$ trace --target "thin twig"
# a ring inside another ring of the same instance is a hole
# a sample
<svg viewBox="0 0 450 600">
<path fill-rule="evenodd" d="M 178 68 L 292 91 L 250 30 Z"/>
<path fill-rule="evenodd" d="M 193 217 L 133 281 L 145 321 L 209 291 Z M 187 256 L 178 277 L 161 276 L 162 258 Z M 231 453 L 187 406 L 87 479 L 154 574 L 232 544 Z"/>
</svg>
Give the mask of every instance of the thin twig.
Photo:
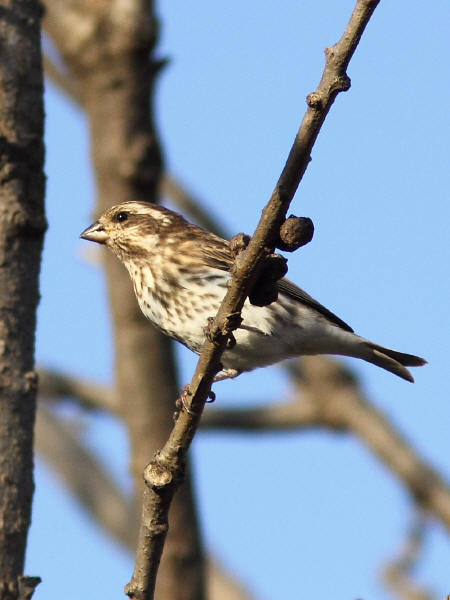
<svg viewBox="0 0 450 600">
<path fill-rule="evenodd" d="M 166 444 L 145 470 L 144 477 L 146 483 L 135 567 L 131 582 L 125 587 L 128 596 L 137 600 L 149 600 L 153 598 L 158 568 L 168 529 L 168 512 L 172 498 L 183 477 L 186 455 L 198 425 L 214 376 L 220 370 L 220 358 L 224 350 L 230 333 L 238 326 L 240 312 L 265 257 L 272 251 L 287 210 L 310 160 L 311 150 L 327 114 L 338 93 L 349 89 L 350 81 L 346 73 L 346 69 L 362 34 L 379 0 L 357 0 L 355 8 L 341 40 L 326 51 L 326 64 L 318 89 L 307 97 L 308 108 L 276 187 L 265 209 L 247 249 L 238 257 L 228 291 L 214 320 L 210 338 L 204 344 L 193 378 L 189 387 L 190 394 L 186 410 L 181 411 Z"/>
<path fill-rule="evenodd" d="M 405 542 L 398 557 L 383 569 L 382 577 L 385 583 L 400 600 L 433 600 L 433 595 L 427 590 L 421 587 L 412 580 L 412 575 L 422 554 L 427 525 L 427 515 L 422 511 L 418 511 L 415 516 L 407 534 Z"/>
</svg>

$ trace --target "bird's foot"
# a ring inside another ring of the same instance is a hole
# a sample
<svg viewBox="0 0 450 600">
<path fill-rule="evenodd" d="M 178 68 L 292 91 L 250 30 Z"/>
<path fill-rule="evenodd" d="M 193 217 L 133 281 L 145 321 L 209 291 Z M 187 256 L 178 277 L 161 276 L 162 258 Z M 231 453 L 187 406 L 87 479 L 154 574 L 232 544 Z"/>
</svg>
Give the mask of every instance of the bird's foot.
<svg viewBox="0 0 450 600">
<path fill-rule="evenodd" d="M 179 411 L 183 409 L 189 414 L 196 417 L 196 413 L 191 410 L 187 403 L 187 397 L 191 395 L 190 387 L 188 383 L 182 388 L 180 396 L 176 399 L 175 403 L 176 407 Z"/>
<path fill-rule="evenodd" d="M 210 391 L 207 398 L 206 403 L 213 403 L 216 399 L 216 395 L 211 389 Z"/>
<path fill-rule="evenodd" d="M 180 395 L 175 402 L 176 407 L 179 411 L 183 409 L 192 416 L 198 416 L 198 413 L 192 411 L 190 407 L 187 403 L 187 397 L 192 395 L 189 384 L 188 384 L 183 387 Z M 210 403 L 214 402 L 216 398 L 216 394 L 210 390 L 207 398 L 206 403 Z"/>
<path fill-rule="evenodd" d="M 229 369 L 224 369 L 217 374 L 214 378 L 213 382 L 223 381 L 224 380 L 228 379 L 232 379 L 238 376 L 241 372 L 241 371 L 237 369 L 227 368 Z"/>
</svg>

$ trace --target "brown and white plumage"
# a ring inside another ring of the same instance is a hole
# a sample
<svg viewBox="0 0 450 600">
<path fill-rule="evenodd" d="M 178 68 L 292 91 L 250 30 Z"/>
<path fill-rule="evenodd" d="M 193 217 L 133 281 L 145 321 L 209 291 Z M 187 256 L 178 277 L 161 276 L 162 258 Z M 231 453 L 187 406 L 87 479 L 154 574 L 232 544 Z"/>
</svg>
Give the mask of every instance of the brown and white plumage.
<svg viewBox="0 0 450 600">
<path fill-rule="evenodd" d="M 129 271 L 141 310 L 163 332 L 181 342 L 198 354 L 204 342 L 207 319 L 215 315 L 226 291 L 233 259 L 227 241 L 186 221 L 181 215 L 160 206 L 142 202 L 126 202 L 109 209 L 96 222 L 83 232 L 82 238 L 104 244 L 113 251 Z M 394 351 L 375 344 L 355 334 L 347 324 L 287 279 L 278 281 L 278 300 L 265 307 L 254 306 L 247 300 L 242 311 L 243 323 L 235 333 L 236 345 L 224 351 L 221 361 L 227 376 L 269 365 L 289 357 L 318 354 L 334 354 L 360 358 L 383 368 L 409 381 L 414 381 L 407 367 L 424 365 L 426 361 L 419 357 Z"/>
</svg>

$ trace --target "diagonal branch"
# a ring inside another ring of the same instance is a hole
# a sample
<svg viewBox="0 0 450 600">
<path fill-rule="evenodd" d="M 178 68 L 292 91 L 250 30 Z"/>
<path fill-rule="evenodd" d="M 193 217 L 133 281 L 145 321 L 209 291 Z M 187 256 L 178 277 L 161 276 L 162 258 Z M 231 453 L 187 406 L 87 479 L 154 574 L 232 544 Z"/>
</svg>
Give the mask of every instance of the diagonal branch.
<svg viewBox="0 0 450 600">
<path fill-rule="evenodd" d="M 55 86 L 56 86 L 72 101 L 76 104 L 82 106 L 82 100 L 79 88 L 76 83 L 76 81 L 71 74 L 61 68 L 52 60 L 48 54 L 43 55 L 43 64 L 45 76 L 49 78 Z"/>
<path fill-rule="evenodd" d="M 333 431 L 353 433 L 405 486 L 415 501 L 439 520 L 450 532 L 450 489 L 448 484 L 434 468 L 416 452 L 409 442 L 365 396 L 350 372 L 336 361 L 323 357 L 302 357 L 300 370 L 293 373 L 299 387 L 299 400 L 250 409 L 224 410 L 216 409 L 204 413 L 200 426 L 204 430 L 229 430 L 255 432 L 293 429 L 297 430 L 324 427 Z"/>
<path fill-rule="evenodd" d="M 36 445 L 38 450 L 58 473 L 66 485 L 82 505 L 95 519 L 97 523 L 124 545 L 131 547 L 136 542 L 138 513 L 135 500 L 131 497 L 127 497 L 88 450 L 81 445 L 73 427 L 59 419 L 42 401 L 39 405 L 36 426 Z"/>
<path fill-rule="evenodd" d="M 308 164 L 313 145 L 329 110 L 339 92 L 349 89 L 350 81 L 346 73 L 346 68 L 355 50 L 361 36 L 379 0 L 357 0 L 355 8 L 341 40 L 326 51 L 326 64 L 318 89 L 307 97 L 308 108 L 278 182 L 247 248 L 237 259 L 229 288 L 211 327 L 211 334 L 204 344 L 193 378 L 189 387 L 190 397 L 187 409 L 180 412 L 167 442 L 146 469 L 144 475 L 146 486 L 144 490 L 143 507 L 135 568 L 131 582 L 126 586 L 126 592 L 131 599 L 148 600 L 153 598 L 157 572 L 168 528 L 168 512 L 173 496 L 183 477 L 186 455 L 195 433 L 215 374 L 220 370 L 220 358 L 225 348 L 230 333 L 238 326 L 240 312 L 253 283 L 265 258 L 273 249 L 288 208 Z"/>
<path fill-rule="evenodd" d="M 192 195 L 177 179 L 169 174 L 166 173 L 161 175 L 160 196 L 166 196 L 184 213 L 190 216 L 195 223 L 223 238 L 228 240 L 228 236 L 225 231 L 207 210 L 203 209 L 197 198 Z M 70 100 L 82 108 L 82 99 L 79 87 L 73 76 L 65 70 L 61 68 L 46 54 L 43 58 L 43 64 L 45 74 L 66 96 Z"/>
<path fill-rule="evenodd" d="M 195 223 L 209 231 L 210 231 L 223 238 L 228 239 L 226 232 L 210 214 L 209 212 L 202 208 L 197 198 L 194 198 L 172 175 L 164 174 L 161 180 L 161 191 L 163 195 L 167 195 L 177 206 L 182 212 L 189 215 Z"/>
</svg>

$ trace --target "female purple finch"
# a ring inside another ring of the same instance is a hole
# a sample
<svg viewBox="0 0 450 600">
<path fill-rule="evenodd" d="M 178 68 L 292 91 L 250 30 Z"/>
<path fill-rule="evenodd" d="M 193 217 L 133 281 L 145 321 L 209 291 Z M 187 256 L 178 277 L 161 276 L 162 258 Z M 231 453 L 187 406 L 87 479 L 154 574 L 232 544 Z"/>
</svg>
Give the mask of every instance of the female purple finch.
<svg viewBox="0 0 450 600">
<path fill-rule="evenodd" d="M 106 245 L 123 263 L 131 276 L 139 305 L 144 315 L 166 334 L 182 343 L 196 353 L 201 352 L 208 318 L 215 316 L 227 289 L 233 257 L 227 241 L 199 227 L 189 223 L 179 214 L 154 204 L 131 201 L 112 207 L 80 235 L 84 239 Z M 355 334 L 347 324 L 287 279 L 282 279 L 277 282 L 278 299 L 267 306 L 254 306 L 247 299 L 242 311 L 242 323 L 234 333 L 236 344 L 224 351 L 221 361 L 224 370 L 218 379 L 236 376 L 242 372 L 269 365 L 285 359 L 302 355 L 333 354 L 359 358 L 383 368 L 408 381 L 415 381 L 406 366 L 422 366 L 427 362 L 420 357 L 395 351 L 378 345 Z"/>
</svg>

